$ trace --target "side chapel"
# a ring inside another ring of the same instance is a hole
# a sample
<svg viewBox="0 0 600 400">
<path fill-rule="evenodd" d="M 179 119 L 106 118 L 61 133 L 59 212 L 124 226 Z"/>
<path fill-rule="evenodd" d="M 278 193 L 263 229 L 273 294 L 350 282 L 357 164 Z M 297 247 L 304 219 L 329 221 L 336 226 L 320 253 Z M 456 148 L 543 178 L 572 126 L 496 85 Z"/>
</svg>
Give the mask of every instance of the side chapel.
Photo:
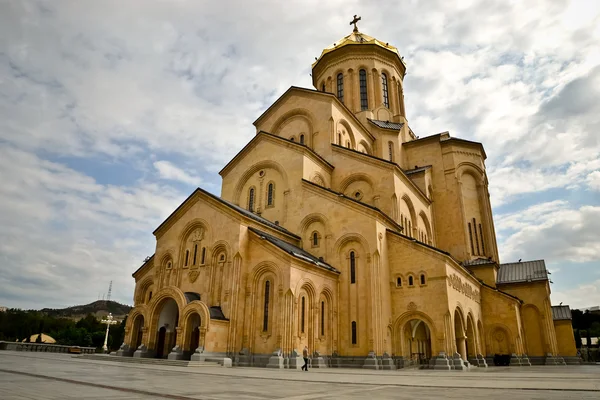
<svg viewBox="0 0 600 400">
<path fill-rule="evenodd" d="M 510 365 L 558 364 L 577 356 L 568 306 L 551 307 L 549 276 L 543 260 L 500 263 L 485 167 L 486 154 L 481 143 L 452 137 L 448 132 L 418 138 L 407 123 L 403 83 L 407 67 L 397 48 L 358 31 L 355 16 L 353 32 L 323 50 L 312 66 L 313 89 L 291 87 L 254 122 L 257 134 L 220 172 L 223 184 L 220 198 L 198 187 L 154 232 L 157 250 L 133 275 L 135 281 L 134 306 L 127 321 L 125 342 L 117 354 L 125 356 L 183 359 L 232 359 L 235 365 L 300 368 L 299 355 L 307 345 L 315 367 L 357 367 L 385 369 L 421 364 L 441 369 L 460 369 L 491 364 L 494 354 L 511 355 Z"/>
</svg>

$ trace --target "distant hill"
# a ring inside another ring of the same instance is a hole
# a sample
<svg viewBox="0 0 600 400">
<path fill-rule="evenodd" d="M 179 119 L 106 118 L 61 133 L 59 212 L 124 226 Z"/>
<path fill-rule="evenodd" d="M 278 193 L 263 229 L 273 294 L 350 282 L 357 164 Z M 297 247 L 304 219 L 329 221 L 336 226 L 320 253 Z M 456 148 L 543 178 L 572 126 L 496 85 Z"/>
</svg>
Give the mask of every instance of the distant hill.
<svg viewBox="0 0 600 400">
<path fill-rule="evenodd" d="M 133 307 L 113 301 L 98 300 L 86 305 L 80 305 L 59 309 L 54 309 L 46 308 L 39 310 L 49 316 L 58 317 L 63 317 L 71 319 L 79 319 L 91 314 L 99 318 L 101 318 L 111 313 L 115 319 L 122 320 L 130 311 Z"/>
</svg>

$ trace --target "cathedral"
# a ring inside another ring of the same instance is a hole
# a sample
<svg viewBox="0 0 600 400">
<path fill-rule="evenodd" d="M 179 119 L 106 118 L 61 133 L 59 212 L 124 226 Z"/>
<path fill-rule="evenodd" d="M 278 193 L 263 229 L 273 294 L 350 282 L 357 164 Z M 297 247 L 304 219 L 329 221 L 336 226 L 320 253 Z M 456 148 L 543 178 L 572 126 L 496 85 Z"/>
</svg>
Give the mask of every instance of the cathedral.
<svg viewBox="0 0 600 400">
<path fill-rule="evenodd" d="M 358 31 L 356 15 L 352 32 L 323 50 L 312 66 L 313 88 L 291 87 L 255 120 L 256 136 L 220 171 L 222 186 L 220 198 L 198 187 L 155 231 L 156 250 L 133 275 L 135 281 L 134 306 L 127 320 L 125 340 L 117 354 L 123 356 L 165 358 L 179 360 L 213 360 L 234 365 L 300 369 L 302 349 L 309 348 L 312 367 L 342 367 L 393 369 L 416 365 L 426 368 L 460 370 L 503 362 L 518 366 L 577 362 L 569 306 L 551 306 L 549 273 L 543 260 L 500 263 L 485 166 L 486 154 L 481 143 L 453 137 L 447 132 L 420 137 L 408 126 L 403 85 L 407 65 L 396 47 Z"/>
</svg>

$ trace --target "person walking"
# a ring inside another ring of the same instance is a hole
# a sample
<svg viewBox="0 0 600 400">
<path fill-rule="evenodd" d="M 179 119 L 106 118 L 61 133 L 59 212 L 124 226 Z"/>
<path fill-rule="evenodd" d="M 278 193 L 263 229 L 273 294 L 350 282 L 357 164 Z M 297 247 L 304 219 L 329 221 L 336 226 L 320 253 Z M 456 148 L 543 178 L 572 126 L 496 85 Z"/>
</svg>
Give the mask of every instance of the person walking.
<svg viewBox="0 0 600 400">
<path fill-rule="evenodd" d="M 304 364 L 301 369 L 305 371 L 308 371 L 308 348 L 306 345 L 305 348 L 303 350 L 303 354 Z"/>
</svg>

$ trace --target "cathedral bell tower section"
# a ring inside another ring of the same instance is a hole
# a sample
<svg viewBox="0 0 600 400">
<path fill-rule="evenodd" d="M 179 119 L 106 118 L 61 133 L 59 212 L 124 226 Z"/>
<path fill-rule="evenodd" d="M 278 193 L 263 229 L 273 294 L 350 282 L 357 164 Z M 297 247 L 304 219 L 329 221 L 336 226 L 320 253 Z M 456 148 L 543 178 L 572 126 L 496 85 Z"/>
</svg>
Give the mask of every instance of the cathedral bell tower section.
<svg viewBox="0 0 600 400">
<path fill-rule="evenodd" d="M 406 66 L 396 47 L 378 40 L 359 31 L 356 24 L 360 19 L 355 17 L 352 22 L 354 29 L 352 33 L 324 49 L 322 53 L 312 66 L 312 73 L 313 85 L 317 90 L 333 94 L 367 126 L 367 119 L 402 123 L 406 123 L 403 90 L 403 79 L 406 73 Z"/>
</svg>

